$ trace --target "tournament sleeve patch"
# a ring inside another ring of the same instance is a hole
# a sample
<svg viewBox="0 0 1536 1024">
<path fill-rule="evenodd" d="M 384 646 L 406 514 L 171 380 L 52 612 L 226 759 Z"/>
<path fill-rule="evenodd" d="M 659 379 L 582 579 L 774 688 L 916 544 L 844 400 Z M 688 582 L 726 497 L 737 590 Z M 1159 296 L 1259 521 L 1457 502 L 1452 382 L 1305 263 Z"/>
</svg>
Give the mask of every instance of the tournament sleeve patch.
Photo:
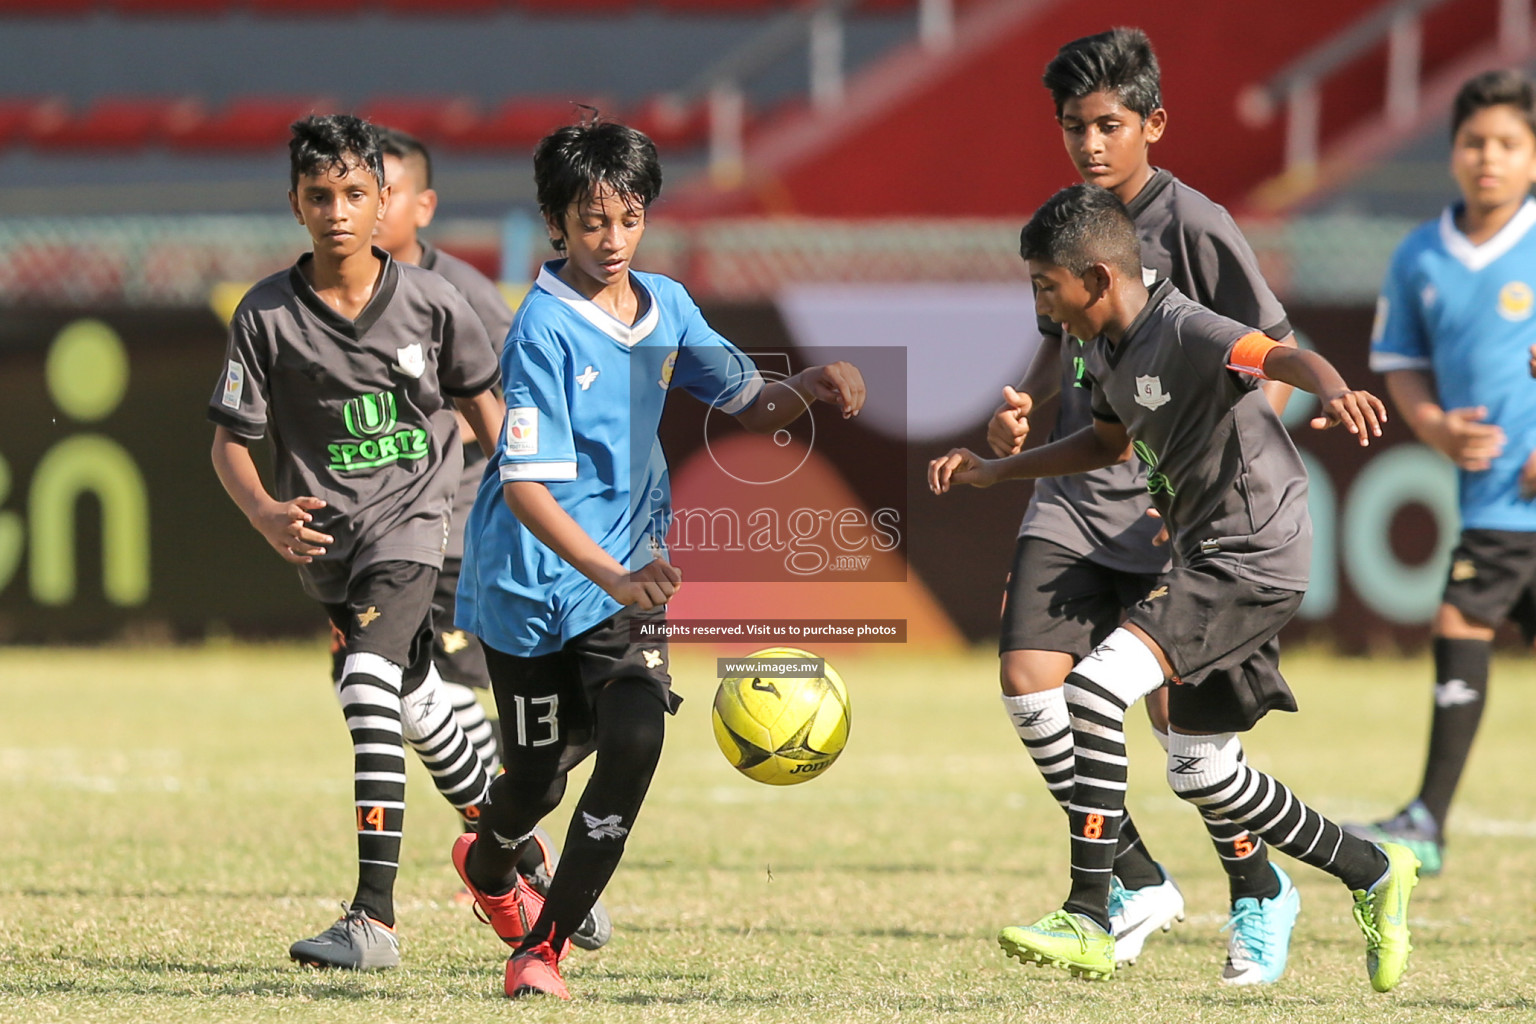
<svg viewBox="0 0 1536 1024">
<path fill-rule="evenodd" d="M 1233 348 L 1227 368 L 1237 372 L 1267 379 L 1264 369 L 1264 361 L 1269 351 L 1279 346 L 1279 343 L 1261 332 L 1253 332 L 1239 339 Z"/>
<path fill-rule="evenodd" d="M 228 408 L 238 410 L 241 404 L 244 380 L 244 369 L 242 364 L 236 361 L 230 360 L 227 365 L 227 370 L 222 397 L 222 404 Z"/>
<path fill-rule="evenodd" d="M 508 455 L 519 456 L 534 455 L 538 453 L 538 424 L 539 414 L 536 407 L 513 407 L 508 410 L 505 423 L 505 450 Z"/>
</svg>

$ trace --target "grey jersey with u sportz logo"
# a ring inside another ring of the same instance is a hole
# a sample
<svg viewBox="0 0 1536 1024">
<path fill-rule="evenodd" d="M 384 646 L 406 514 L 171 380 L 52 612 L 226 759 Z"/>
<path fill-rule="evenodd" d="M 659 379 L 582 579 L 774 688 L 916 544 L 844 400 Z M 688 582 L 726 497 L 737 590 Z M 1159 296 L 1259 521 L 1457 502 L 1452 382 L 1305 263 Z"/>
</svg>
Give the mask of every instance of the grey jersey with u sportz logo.
<svg viewBox="0 0 1536 1024">
<path fill-rule="evenodd" d="M 447 536 L 448 518 L 463 462 L 453 417 L 439 415 L 451 397 L 472 397 L 496 383 L 500 369 L 480 320 L 462 294 L 436 273 L 395 262 L 375 247 L 384 265 L 373 297 L 355 320 L 348 320 L 318 297 L 303 271 L 313 254 L 256 284 L 241 301 L 231 323 L 225 363 L 208 409 L 209 419 L 247 441 L 271 437 L 275 466 L 274 498 L 283 501 L 309 494 L 328 503 L 313 513 L 312 527 L 334 537 L 325 554 L 299 569 L 307 591 L 321 601 L 342 601 L 348 578 L 366 566 L 391 559 L 441 566 Z"/>
<path fill-rule="evenodd" d="M 1127 206 L 1140 240 L 1145 284 L 1169 280 L 1182 292 L 1224 316 L 1259 327 L 1276 341 L 1291 333 L 1286 313 L 1262 276 L 1254 252 L 1226 210 L 1167 171 L 1159 169 Z M 1106 567 L 1130 573 L 1157 573 L 1167 569 L 1168 549 L 1151 543 L 1162 525 L 1147 515 L 1146 467 L 1136 460 L 1076 476 L 1038 480 L 1019 533 L 1048 540 Z M 1066 437 L 1092 423 L 1089 385 L 1083 374 L 1085 343 L 1069 336 L 1062 338 L 1062 374 L 1059 410 L 1050 441 Z M 1043 317 L 1038 324 L 1042 335 L 1061 336 L 1062 328 Z"/>
<path fill-rule="evenodd" d="M 1124 425 L 1147 472 L 1147 490 L 1170 532 L 1175 564 L 1190 565 L 1215 559 L 1241 578 L 1281 589 L 1305 591 L 1310 567 L 1311 538 L 1306 471 L 1287 431 L 1259 389 L 1262 378 L 1231 368 L 1233 348 L 1256 330 L 1216 314 L 1180 293 L 1170 282 L 1159 283 L 1118 344 L 1100 336 L 1087 348 L 1086 371 L 1092 382 L 1093 416 Z"/>
</svg>

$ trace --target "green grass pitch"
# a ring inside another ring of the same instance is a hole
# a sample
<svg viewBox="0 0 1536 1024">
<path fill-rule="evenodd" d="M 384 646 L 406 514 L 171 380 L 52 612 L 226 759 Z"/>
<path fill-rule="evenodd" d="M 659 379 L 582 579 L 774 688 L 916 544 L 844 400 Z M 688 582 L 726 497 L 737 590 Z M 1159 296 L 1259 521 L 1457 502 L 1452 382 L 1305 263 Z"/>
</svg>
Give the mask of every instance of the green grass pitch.
<svg viewBox="0 0 1536 1024">
<path fill-rule="evenodd" d="M 1405 982 L 1385 997 L 1370 992 L 1348 895 L 1335 880 L 1300 864 L 1291 869 L 1305 900 L 1286 979 L 1262 992 L 1221 986 L 1225 882 L 1194 815 L 1165 789 L 1160 756 L 1139 711 L 1131 724 L 1131 806 L 1152 849 L 1184 886 L 1190 920 L 1150 942 L 1140 964 L 1097 986 L 1004 959 L 993 938 L 1002 925 L 1029 921 L 1057 906 L 1067 889 L 1065 824 L 1000 712 L 992 655 L 837 654 L 855 712 L 850 745 L 826 776 L 784 790 L 751 783 L 727 767 L 710 737 L 711 652 L 677 648 L 674 672 L 685 700 L 626 859 L 605 896 L 617 926 L 612 944 L 596 954 L 573 950 L 565 972 L 576 1001 L 505 1000 L 500 993 L 504 952 L 487 928 L 451 900 L 458 883 L 446 856 L 457 826 L 414 759 L 399 900 L 404 967 L 384 975 L 325 974 L 290 964 L 287 945 L 326 926 L 353 884 L 349 744 L 325 678 L 326 654 L 315 646 L 0 652 L 0 1021 L 297 1022 L 663 1021 L 1074 1022 L 1415 1022 L 1536 1020 L 1536 775 L 1531 771 L 1536 698 L 1529 658 L 1496 663 L 1489 710 L 1455 812 L 1446 874 L 1421 884 L 1412 911 L 1415 951 Z M 1428 660 L 1342 660 L 1301 651 L 1286 661 L 1303 711 L 1269 718 L 1248 738 L 1249 757 L 1336 819 L 1392 812 L 1418 781 L 1428 714 Z M 560 838 L 583 771 L 551 829 Z"/>
</svg>

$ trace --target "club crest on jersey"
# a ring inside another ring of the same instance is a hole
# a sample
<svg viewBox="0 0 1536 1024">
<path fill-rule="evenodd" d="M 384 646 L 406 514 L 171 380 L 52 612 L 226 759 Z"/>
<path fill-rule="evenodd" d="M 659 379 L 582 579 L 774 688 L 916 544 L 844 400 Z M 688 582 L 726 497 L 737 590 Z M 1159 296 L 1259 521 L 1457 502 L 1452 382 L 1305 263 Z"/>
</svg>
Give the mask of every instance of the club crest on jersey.
<svg viewBox="0 0 1536 1024">
<path fill-rule="evenodd" d="M 666 358 L 663 364 L 660 377 L 658 381 L 658 386 L 664 390 L 668 390 L 675 370 L 678 353 L 674 350 Z"/>
<path fill-rule="evenodd" d="M 601 371 L 595 369 L 592 365 L 588 364 L 583 372 L 577 375 L 575 379 L 582 391 L 588 391 L 599 375 Z"/>
<path fill-rule="evenodd" d="M 1151 410 L 1156 410 L 1171 400 L 1171 394 L 1164 393 L 1159 376 L 1138 376 L 1135 380 L 1135 402 L 1140 405 Z"/>
<path fill-rule="evenodd" d="M 226 408 L 239 409 L 243 392 L 244 372 L 242 364 L 232 360 L 228 364 L 224 389 L 221 401 Z"/>
<path fill-rule="evenodd" d="M 509 410 L 506 420 L 506 450 L 509 455 L 532 455 L 538 453 L 538 416 L 537 409 L 533 407 L 516 407 Z"/>
<path fill-rule="evenodd" d="M 404 374 L 413 378 L 420 378 L 425 370 L 425 358 L 421 343 L 412 343 L 405 347 L 397 349 L 397 362 L 393 368 Z"/>
<path fill-rule="evenodd" d="M 1536 295 L 1530 286 L 1520 281 L 1511 281 L 1501 288 L 1498 298 L 1498 313 L 1504 320 L 1518 322 L 1528 319 L 1536 306 Z"/>
</svg>

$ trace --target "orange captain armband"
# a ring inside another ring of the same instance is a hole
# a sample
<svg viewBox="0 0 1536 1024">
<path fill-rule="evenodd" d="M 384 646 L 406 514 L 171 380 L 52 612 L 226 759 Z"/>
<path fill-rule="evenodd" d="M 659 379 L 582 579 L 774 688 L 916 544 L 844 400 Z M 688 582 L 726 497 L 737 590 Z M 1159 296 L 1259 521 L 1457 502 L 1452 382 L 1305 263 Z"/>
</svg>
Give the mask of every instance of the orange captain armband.
<svg viewBox="0 0 1536 1024">
<path fill-rule="evenodd" d="M 1279 347 L 1279 343 L 1261 332 L 1253 332 L 1239 339 L 1234 346 L 1227 368 L 1234 371 L 1269 380 L 1264 371 L 1264 359 L 1272 349 Z"/>
</svg>

